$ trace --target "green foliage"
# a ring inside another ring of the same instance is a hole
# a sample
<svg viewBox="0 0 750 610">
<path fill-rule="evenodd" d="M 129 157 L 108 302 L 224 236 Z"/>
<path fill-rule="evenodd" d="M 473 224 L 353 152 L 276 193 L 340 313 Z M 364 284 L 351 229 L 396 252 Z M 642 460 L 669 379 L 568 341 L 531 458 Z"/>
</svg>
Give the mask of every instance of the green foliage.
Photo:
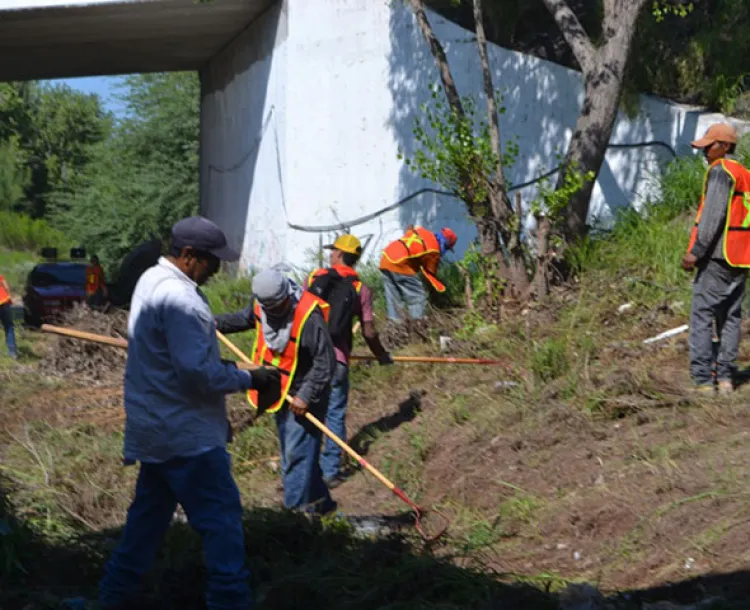
<svg viewBox="0 0 750 610">
<path fill-rule="evenodd" d="M 595 175 L 593 171 L 583 173 L 577 170 L 577 166 L 573 163 L 565 173 L 563 184 L 560 188 L 555 188 L 547 177 L 538 182 L 538 195 L 530 204 L 531 211 L 536 215 L 544 215 L 553 218 L 559 217 L 565 210 L 571 197 L 577 192 L 582 189 L 586 182 L 594 181 Z"/>
<path fill-rule="evenodd" d="M 43 217 L 55 200 L 57 191 L 64 192 L 91 158 L 93 145 L 104 140 L 109 132 L 112 120 L 102 109 L 98 96 L 84 94 L 64 85 L 45 85 L 30 83 L 0 83 L 0 207 L 25 212 L 35 217 Z M 19 167 L 28 168 L 18 172 Z"/>
<path fill-rule="evenodd" d="M 626 78 L 626 92 L 648 92 L 681 102 L 707 105 L 716 111 L 733 112 L 740 93 L 748 91 L 750 80 L 742 78 L 747 71 L 747 57 L 750 52 L 750 31 L 746 26 L 750 19 L 750 4 L 745 0 L 722 0 L 710 2 L 655 0 L 646 4 L 638 21 Z M 489 40 L 501 46 L 541 57 L 577 69 L 574 57 L 561 32 L 542 0 L 483 0 L 485 29 Z M 580 0 L 569 5 L 596 45 L 601 44 L 603 5 L 602 0 Z M 469 30 L 474 28 L 471 2 L 451 0 L 427 0 L 428 5 Z M 625 103 L 631 102 L 633 97 L 626 94 Z"/>
<path fill-rule="evenodd" d="M 412 131 L 418 148 L 411 159 L 400 152 L 399 156 L 411 170 L 423 177 L 455 193 L 466 202 L 471 212 L 481 214 L 481 210 L 471 210 L 475 204 L 486 201 L 488 197 L 488 179 L 495 173 L 498 159 L 490 138 L 488 120 L 478 118 L 474 99 L 470 97 L 461 98 L 465 116 L 459 116 L 444 100 L 443 89 L 436 85 L 430 85 L 431 103 L 422 105 L 422 118 L 417 118 Z M 503 167 L 509 167 L 514 163 L 519 151 L 515 140 L 509 140 L 503 155 Z M 499 114 L 505 113 L 505 109 L 500 107 Z"/>
<path fill-rule="evenodd" d="M 104 265 L 111 267 L 136 244 L 153 236 L 168 240 L 170 226 L 181 218 L 198 212 L 199 83 L 196 73 L 171 73 L 133 76 L 125 80 L 123 99 L 127 107 L 127 117 L 118 123 L 111 137 L 96 147 L 94 158 L 65 193 L 61 192 L 54 222 L 76 238 L 90 250 L 98 252 Z"/>
<path fill-rule="evenodd" d="M 531 369 L 536 379 L 542 382 L 547 382 L 552 381 L 564 375 L 570 368 L 570 363 L 567 343 L 564 339 L 558 338 L 547 339 L 536 344 L 531 356 Z"/>
<path fill-rule="evenodd" d="M 14 135 L 4 142 L 0 142 L 0 210 L 11 210 L 19 206 L 30 181 L 30 173 L 25 164 L 25 157 L 20 148 L 18 137 Z"/>
<path fill-rule="evenodd" d="M 0 247 L 16 250 L 36 251 L 46 246 L 57 247 L 59 252 L 67 252 L 74 244 L 64 233 L 52 227 L 44 220 L 35 219 L 21 214 L 0 211 Z"/>
<path fill-rule="evenodd" d="M 217 274 L 211 278 L 204 288 L 203 291 L 208 299 L 211 309 L 214 314 L 238 311 L 245 308 L 249 305 L 252 292 L 252 276 L 242 275 L 236 278 L 232 277 L 227 274 L 222 272 Z"/>
<path fill-rule="evenodd" d="M 657 22 L 659 23 L 663 22 L 667 15 L 672 15 L 683 18 L 687 17 L 693 10 L 693 6 L 692 2 L 688 4 L 675 4 L 661 0 L 654 0 L 652 3 L 651 12 Z"/>
<path fill-rule="evenodd" d="M 20 293 L 29 272 L 38 261 L 38 257 L 29 252 L 16 250 L 11 250 L 0 247 L 0 272 L 10 284 L 12 291 Z"/>
</svg>

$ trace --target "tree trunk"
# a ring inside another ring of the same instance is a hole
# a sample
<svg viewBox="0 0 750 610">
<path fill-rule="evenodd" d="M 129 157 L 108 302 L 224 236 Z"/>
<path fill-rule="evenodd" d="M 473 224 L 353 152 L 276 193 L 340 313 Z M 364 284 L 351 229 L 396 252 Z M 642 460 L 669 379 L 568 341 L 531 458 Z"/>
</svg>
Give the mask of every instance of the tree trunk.
<svg viewBox="0 0 750 610">
<path fill-rule="evenodd" d="M 603 44 L 597 48 L 592 43 L 577 17 L 565 0 L 543 0 L 573 52 L 581 68 L 584 79 L 584 102 L 557 183 L 558 188 L 564 185 L 566 172 L 571 170 L 583 173 L 593 172 L 597 178 L 603 161 L 617 114 L 624 81 L 625 68 L 631 52 L 633 37 L 638 16 L 645 5 L 647 0 L 604 0 L 604 15 L 602 31 Z M 594 181 L 587 181 L 581 190 L 573 195 L 568 205 L 564 233 L 567 240 L 574 240 L 586 234 L 588 228 L 586 224 Z"/>
<path fill-rule="evenodd" d="M 622 89 L 622 80 L 605 65 L 601 66 L 597 63 L 597 68 L 592 74 L 585 76 L 585 101 L 577 122 L 564 162 L 558 177 L 557 189 L 563 186 L 567 171 L 575 171 L 584 174 L 590 171 L 594 172 L 594 180 L 585 181 L 581 189 L 572 195 L 567 207 L 564 229 L 565 239 L 570 242 L 585 235 L 588 230 L 587 220 L 592 192 L 604 159 L 618 110 Z"/>
<path fill-rule="evenodd" d="M 536 268 L 533 281 L 533 286 L 536 297 L 541 300 L 545 298 L 549 292 L 549 239 L 552 227 L 552 223 L 548 217 L 543 215 L 537 215 L 537 259 Z"/>
<path fill-rule="evenodd" d="M 418 25 L 425 39 L 430 47 L 431 52 L 437 64 L 446 96 L 450 106 L 459 116 L 464 116 L 463 106 L 443 48 L 440 42 L 437 38 L 426 15 L 423 0 L 409 0 L 411 6 L 417 20 Z"/>
<path fill-rule="evenodd" d="M 487 53 L 486 34 L 485 36 L 482 7 L 482 0 L 473 0 L 473 8 L 475 28 L 483 78 L 483 86 L 487 104 L 488 122 L 492 147 L 494 152 L 497 156 L 496 174 L 493 179 L 495 190 L 501 193 L 501 199 L 507 199 L 502 162 L 502 153 L 498 113 L 490 66 Z"/>
</svg>

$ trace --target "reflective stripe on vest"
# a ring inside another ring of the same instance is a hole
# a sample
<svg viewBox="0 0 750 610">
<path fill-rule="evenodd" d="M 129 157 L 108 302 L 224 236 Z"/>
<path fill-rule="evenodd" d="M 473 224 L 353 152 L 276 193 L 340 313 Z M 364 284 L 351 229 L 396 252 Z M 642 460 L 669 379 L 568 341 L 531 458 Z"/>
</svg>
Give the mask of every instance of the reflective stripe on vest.
<svg viewBox="0 0 750 610">
<path fill-rule="evenodd" d="M 705 175 L 700 203 L 688 245 L 688 252 L 691 251 L 697 239 L 698 225 L 704 208 L 709 174 L 714 167 L 720 164 L 732 180 L 732 186 L 727 204 L 726 220 L 723 235 L 723 255 L 728 264 L 735 267 L 750 267 L 750 211 L 750 172 L 739 163 L 730 159 L 720 159 L 710 165 Z"/>
<path fill-rule="evenodd" d="M 286 400 L 297 368 L 299 351 L 299 340 L 305 324 L 314 310 L 319 309 L 327 322 L 329 305 L 308 291 L 304 291 L 295 309 L 289 342 L 282 353 L 273 352 L 268 346 L 265 340 L 262 327 L 260 306 L 256 300 L 254 308 L 256 324 L 256 334 L 251 353 L 251 361 L 259 366 L 270 365 L 276 367 L 281 375 L 281 393 L 278 399 L 269 406 L 265 411 L 276 412 L 282 407 Z M 248 401 L 254 408 L 258 409 L 259 398 L 257 390 L 248 390 L 247 395 Z"/>
<path fill-rule="evenodd" d="M 429 253 L 435 253 L 440 254 L 440 247 L 436 237 L 433 233 L 421 227 L 416 227 L 412 230 L 407 231 L 403 237 L 390 243 L 383 251 L 383 255 L 393 264 L 403 264 L 407 259 L 417 258 Z"/>
</svg>

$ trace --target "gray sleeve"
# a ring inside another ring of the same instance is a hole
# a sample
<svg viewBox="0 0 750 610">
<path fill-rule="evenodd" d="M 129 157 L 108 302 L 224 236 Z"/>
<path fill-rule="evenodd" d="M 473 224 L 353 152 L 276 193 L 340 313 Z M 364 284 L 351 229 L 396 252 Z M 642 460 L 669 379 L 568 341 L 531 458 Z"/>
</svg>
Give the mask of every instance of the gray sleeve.
<svg viewBox="0 0 750 610">
<path fill-rule="evenodd" d="M 238 312 L 221 314 L 215 317 L 217 328 L 221 333 L 226 334 L 236 333 L 253 329 L 255 324 L 255 318 L 253 309 L 255 301 L 251 301 L 250 305 L 246 308 Z"/>
<path fill-rule="evenodd" d="M 705 201 L 698 227 L 697 238 L 691 252 L 699 260 L 703 259 L 711 253 L 724 228 L 728 206 L 729 198 L 733 188 L 733 179 L 720 164 L 711 169 L 707 180 Z"/>
<path fill-rule="evenodd" d="M 303 329 L 301 340 L 300 349 L 308 354 L 312 354 L 313 362 L 311 367 L 302 381 L 297 396 L 308 404 L 317 400 L 321 397 L 330 384 L 335 370 L 336 360 L 333 344 L 326 324 L 323 317 L 316 311 L 308 320 Z"/>
</svg>

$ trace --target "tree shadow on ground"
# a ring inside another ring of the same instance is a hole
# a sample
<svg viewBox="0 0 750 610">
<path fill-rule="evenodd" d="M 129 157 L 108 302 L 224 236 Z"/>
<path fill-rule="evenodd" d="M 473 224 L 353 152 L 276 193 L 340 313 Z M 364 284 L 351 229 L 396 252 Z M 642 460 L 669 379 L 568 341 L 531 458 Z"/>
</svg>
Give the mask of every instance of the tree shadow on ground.
<svg viewBox="0 0 750 610">
<path fill-rule="evenodd" d="M 366 455 L 375 439 L 379 435 L 394 430 L 403 424 L 413 420 L 421 410 L 421 400 L 424 392 L 418 390 L 412 390 L 408 398 L 400 403 L 397 411 L 382 417 L 381 418 L 362 427 L 349 441 L 350 446 L 361 455 Z"/>
<path fill-rule="evenodd" d="M 457 608 L 556 609 L 555 597 L 534 586 L 508 583 L 498 576 L 478 570 L 461 568 L 400 536 L 373 539 L 357 538 L 345 523 L 334 521 L 328 523 L 312 522 L 299 514 L 267 509 L 252 509 L 245 514 L 246 547 L 258 610 L 296 610 L 300 608 L 335 610 L 362 610 L 434 608 L 448 609 Z M 71 597 L 95 598 L 97 585 L 104 563 L 121 532 L 115 530 L 96 534 L 88 534 L 55 546 L 36 539 L 23 551 L 25 574 L 8 583 L 0 595 L 0 606 L 5 610 L 39 610 L 59 607 L 60 600 Z M 138 603 L 139 610 L 196 610 L 204 608 L 205 573 L 201 561 L 200 540 L 187 525 L 176 523 L 168 532 L 156 569 L 148 577 L 145 589 L 146 598 Z"/>
<path fill-rule="evenodd" d="M 245 513 L 246 548 L 258 610 L 324 609 L 329 610 L 453 610 L 575 610 L 604 607 L 621 610 L 641 610 L 659 602 L 672 602 L 663 608 L 689 608 L 698 601 L 701 608 L 736 610 L 746 608 L 750 593 L 750 571 L 701 576 L 677 583 L 608 596 L 608 605 L 591 605 L 585 588 L 580 596 L 574 589 L 561 596 L 486 569 L 477 558 L 438 554 L 407 537 L 394 535 L 380 538 L 357 538 L 344 521 L 311 522 L 302 515 L 286 511 L 257 508 Z M 103 566 L 122 530 L 86 534 L 56 543 L 32 535 L 28 528 L 11 515 L 0 488 L 0 607 L 4 610 L 43 610 L 59 608 L 62 599 L 79 596 L 94 599 Z M 167 535 L 156 567 L 145 583 L 145 599 L 137 605 L 139 610 L 196 610 L 204 608 L 205 571 L 202 565 L 199 537 L 185 524 L 175 522 Z"/>
</svg>

